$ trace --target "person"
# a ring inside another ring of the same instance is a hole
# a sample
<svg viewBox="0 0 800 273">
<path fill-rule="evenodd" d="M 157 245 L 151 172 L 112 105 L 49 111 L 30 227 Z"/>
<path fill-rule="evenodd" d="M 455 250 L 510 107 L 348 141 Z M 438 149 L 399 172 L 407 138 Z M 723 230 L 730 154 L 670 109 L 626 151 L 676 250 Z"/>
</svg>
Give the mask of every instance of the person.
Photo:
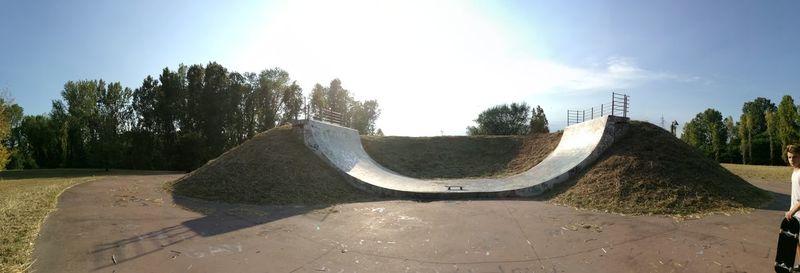
<svg viewBox="0 0 800 273">
<path fill-rule="evenodd" d="M 675 135 L 676 137 L 676 130 L 678 125 L 679 125 L 677 121 L 675 120 L 673 120 L 672 124 L 671 122 L 671 126 L 670 130 L 674 137 Z"/>
<path fill-rule="evenodd" d="M 787 145 L 786 149 L 788 162 L 793 169 L 791 177 L 791 202 L 790 209 L 785 213 L 785 217 L 787 220 L 793 217 L 800 219 L 800 215 L 797 215 L 798 210 L 800 210 L 800 145 Z M 800 245 L 798 243 L 796 255 L 796 261 L 800 261 Z"/>
</svg>

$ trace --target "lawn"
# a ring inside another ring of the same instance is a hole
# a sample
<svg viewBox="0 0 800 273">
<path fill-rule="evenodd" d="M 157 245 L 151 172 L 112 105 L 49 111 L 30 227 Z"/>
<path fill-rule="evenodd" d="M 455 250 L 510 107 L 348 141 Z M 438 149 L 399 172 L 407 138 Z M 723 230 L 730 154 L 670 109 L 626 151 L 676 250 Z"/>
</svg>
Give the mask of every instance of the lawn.
<svg viewBox="0 0 800 273">
<path fill-rule="evenodd" d="M 25 171 L 6 171 L 0 172 L 0 224 L 0 266 L 0 272 L 24 272 L 31 263 L 31 256 L 34 242 L 41 226 L 47 214 L 55 209 L 58 197 L 68 187 L 84 182 L 96 179 L 98 175 L 105 175 L 109 173 L 98 170 L 27 170 Z"/>
<path fill-rule="evenodd" d="M 770 182 L 784 182 L 788 183 L 792 172 L 792 168 L 787 166 L 769 166 L 751 165 L 731 164 L 723 163 L 722 166 L 731 172 L 747 180 L 754 180 Z"/>
</svg>

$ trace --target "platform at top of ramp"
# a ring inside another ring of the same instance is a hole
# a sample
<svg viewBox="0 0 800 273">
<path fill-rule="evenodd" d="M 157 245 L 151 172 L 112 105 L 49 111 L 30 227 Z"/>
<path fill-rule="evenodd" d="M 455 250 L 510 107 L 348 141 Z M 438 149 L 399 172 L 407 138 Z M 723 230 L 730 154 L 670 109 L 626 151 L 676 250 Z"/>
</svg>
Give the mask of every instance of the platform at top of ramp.
<svg viewBox="0 0 800 273">
<path fill-rule="evenodd" d="M 499 178 L 437 179 L 419 179 L 403 176 L 382 166 L 373 160 L 364 150 L 358 132 L 352 129 L 314 120 L 308 120 L 301 122 L 305 144 L 319 156 L 343 173 L 355 187 L 385 195 L 409 197 L 488 196 L 534 196 L 540 194 L 557 183 L 567 180 L 571 175 L 591 163 L 608 147 L 623 134 L 627 126 L 627 118 L 605 116 L 566 127 L 558 145 L 543 161 L 525 172 L 511 176 Z"/>
</svg>

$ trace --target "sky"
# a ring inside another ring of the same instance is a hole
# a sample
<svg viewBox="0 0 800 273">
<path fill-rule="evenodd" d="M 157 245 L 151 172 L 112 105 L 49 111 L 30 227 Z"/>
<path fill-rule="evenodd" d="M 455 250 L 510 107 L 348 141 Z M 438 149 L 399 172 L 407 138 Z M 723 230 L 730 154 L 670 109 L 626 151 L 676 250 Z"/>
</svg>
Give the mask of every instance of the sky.
<svg viewBox="0 0 800 273">
<path fill-rule="evenodd" d="M 215 61 L 232 71 L 255 72 L 280 66 L 308 93 L 316 83 L 327 85 L 336 77 L 358 100 L 377 99 L 382 113 L 376 124 L 387 135 L 423 136 L 463 135 L 481 111 L 498 104 L 520 102 L 544 108 L 552 130 L 564 129 L 568 109 L 587 109 L 611 102 L 612 91 L 630 95 L 630 118 L 660 124 L 677 120 L 681 125 L 706 109 L 713 108 L 738 120 L 743 103 L 762 96 L 778 104 L 784 95 L 800 95 L 800 30 L 799 1 L 744 1 L 406 1 L 80 1 L 0 1 L 0 86 L 29 114 L 47 114 L 67 81 L 101 79 L 135 89 L 147 75 L 158 75 L 164 67 L 176 68 L 180 64 L 204 64 Z"/>
</svg>

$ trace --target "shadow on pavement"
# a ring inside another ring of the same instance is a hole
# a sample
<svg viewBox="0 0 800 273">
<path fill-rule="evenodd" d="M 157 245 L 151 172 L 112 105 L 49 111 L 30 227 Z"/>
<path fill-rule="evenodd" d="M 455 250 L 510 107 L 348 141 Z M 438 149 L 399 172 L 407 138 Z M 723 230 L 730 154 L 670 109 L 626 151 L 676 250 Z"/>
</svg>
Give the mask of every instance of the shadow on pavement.
<svg viewBox="0 0 800 273">
<path fill-rule="evenodd" d="M 94 271 L 106 268 L 164 250 L 170 250 L 165 254 L 174 256 L 182 254 L 178 251 L 166 249 L 171 246 L 196 237 L 209 237 L 264 224 L 332 206 L 328 204 L 323 204 L 311 206 L 260 206 L 254 205 L 221 203 L 206 201 L 174 195 L 173 200 L 175 204 L 185 209 L 206 215 L 205 216 L 183 222 L 179 224 L 112 242 L 96 245 L 92 253 L 94 257 L 110 257 L 101 261 L 96 261 Z M 221 246 L 218 251 L 230 251 Z"/>
<path fill-rule="evenodd" d="M 772 200 L 761 207 L 759 209 L 778 211 L 788 211 L 791 201 L 791 196 L 787 194 L 783 193 L 776 192 L 769 190 L 764 190 L 773 196 Z"/>
</svg>

